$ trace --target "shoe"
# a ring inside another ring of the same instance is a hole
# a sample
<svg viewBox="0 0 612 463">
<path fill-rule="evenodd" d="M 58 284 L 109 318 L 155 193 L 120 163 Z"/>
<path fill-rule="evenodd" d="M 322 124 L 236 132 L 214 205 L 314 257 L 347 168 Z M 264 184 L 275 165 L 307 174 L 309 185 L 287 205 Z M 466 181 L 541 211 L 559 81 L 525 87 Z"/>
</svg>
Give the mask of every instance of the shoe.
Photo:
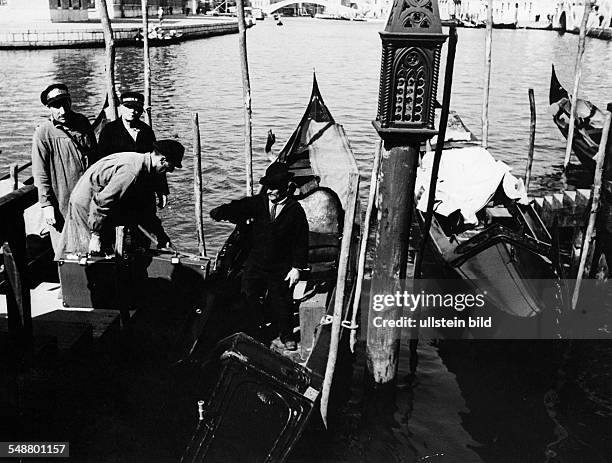
<svg viewBox="0 0 612 463">
<path fill-rule="evenodd" d="M 284 348 L 289 351 L 297 351 L 297 345 L 296 341 L 292 340 L 289 340 L 284 343 Z"/>
</svg>

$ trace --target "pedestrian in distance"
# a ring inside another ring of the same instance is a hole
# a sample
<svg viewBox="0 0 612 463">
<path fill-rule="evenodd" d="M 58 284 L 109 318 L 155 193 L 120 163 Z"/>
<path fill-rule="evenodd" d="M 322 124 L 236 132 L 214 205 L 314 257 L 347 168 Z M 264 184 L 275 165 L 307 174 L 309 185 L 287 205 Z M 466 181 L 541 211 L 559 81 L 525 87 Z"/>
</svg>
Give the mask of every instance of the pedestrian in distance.
<svg viewBox="0 0 612 463">
<path fill-rule="evenodd" d="M 286 164 L 275 162 L 269 166 L 264 177 L 259 182 L 264 186 L 259 195 L 235 200 L 211 210 L 210 215 L 214 221 L 226 220 L 236 224 L 248 223 L 252 230 L 252 245 L 246 260 L 241 285 L 241 291 L 247 302 L 247 325 L 251 333 L 263 340 L 259 326 L 265 323 L 261 301 L 266 295 L 273 315 L 278 337 L 271 342 L 274 347 L 290 350 L 297 350 L 297 344 L 293 334 L 293 305 L 292 290 L 300 277 L 300 273 L 306 270 L 308 255 L 308 224 L 305 213 L 300 203 L 291 196 L 292 190 L 290 181 L 293 176 Z"/>
<path fill-rule="evenodd" d="M 32 171 L 44 217 L 48 226 L 54 252 L 58 249 L 60 236 L 68 209 L 69 196 L 86 169 L 99 158 L 93 129 L 87 117 L 72 110 L 72 100 L 67 86 L 63 84 L 51 84 L 40 95 L 41 102 L 50 111 L 50 118 L 38 126 L 34 132 L 32 146 Z"/>
</svg>

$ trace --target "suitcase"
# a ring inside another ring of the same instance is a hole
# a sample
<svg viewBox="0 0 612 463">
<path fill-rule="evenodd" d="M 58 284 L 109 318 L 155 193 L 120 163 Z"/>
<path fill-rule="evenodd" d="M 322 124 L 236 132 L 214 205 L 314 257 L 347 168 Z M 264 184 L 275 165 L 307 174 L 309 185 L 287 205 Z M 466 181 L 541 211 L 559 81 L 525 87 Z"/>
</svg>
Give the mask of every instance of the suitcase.
<svg viewBox="0 0 612 463">
<path fill-rule="evenodd" d="M 70 255 L 59 260 L 59 270 L 63 302 L 64 307 L 85 308 L 116 309 L 130 308 L 131 303 L 131 296 L 129 290 L 129 276 L 126 260 L 112 256 L 103 257 L 77 256 Z"/>
<path fill-rule="evenodd" d="M 244 334 L 239 333 L 219 342 L 216 349 L 216 361 L 202 372 L 202 378 L 212 378 L 216 381 L 208 400 L 201 402 L 202 397 L 194 398 L 193 410 L 199 407 L 199 420 L 192 438 L 183 455 L 182 463 L 220 462 L 247 463 L 284 461 L 301 434 L 314 407 L 322 382 L 321 377 L 287 358 L 271 350 Z M 206 396 L 206 387 L 201 387 L 202 395 Z"/>
</svg>

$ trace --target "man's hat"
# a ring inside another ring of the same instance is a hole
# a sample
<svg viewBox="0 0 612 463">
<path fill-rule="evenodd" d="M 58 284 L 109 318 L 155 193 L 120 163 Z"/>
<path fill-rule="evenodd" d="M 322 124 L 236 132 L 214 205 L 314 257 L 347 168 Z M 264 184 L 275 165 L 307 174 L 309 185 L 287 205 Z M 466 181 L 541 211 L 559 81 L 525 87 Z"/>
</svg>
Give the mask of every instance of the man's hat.
<svg viewBox="0 0 612 463">
<path fill-rule="evenodd" d="M 289 168 L 285 163 L 273 162 L 267 169 L 264 177 L 261 178 L 259 182 L 263 185 L 269 187 L 280 187 L 287 186 L 288 181 L 295 175 L 287 169 Z"/>
<path fill-rule="evenodd" d="M 63 84 L 51 84 L 41 93 L 40 98 L 43 105 L 47 106 L 52 103 L 58 101 L 62 99 L 70 98 L 70 95 L 67 86 Z"/>
<path fill-rule="evenodd" d="M 185 150 L 184 146 L 176 140 L 168 139 L 163 139 L 165 140 L 160 140 L 154 143 L 154 148 L 164 156 L 170 162 L 177 168 L 182 168 L 182 163 L 181 163 Z"/>
<path fill-rule="evenodd" d="M 144 104 L 144 95 L 138 92 L 128 91 L 130 92 L 125 92 L 121 94 L 121 99 L 120 97 L 121 104 L 127 107 L 132 107 L 143 110 Z"/>
</svg>

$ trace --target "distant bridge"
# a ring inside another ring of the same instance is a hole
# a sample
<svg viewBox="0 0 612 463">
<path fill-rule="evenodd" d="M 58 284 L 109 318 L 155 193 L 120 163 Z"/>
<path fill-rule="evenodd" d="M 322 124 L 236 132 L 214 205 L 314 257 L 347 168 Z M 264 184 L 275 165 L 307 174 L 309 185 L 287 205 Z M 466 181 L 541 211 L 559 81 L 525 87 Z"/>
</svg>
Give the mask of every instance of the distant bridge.
<svg viewBox="0 0 612 463">
<path fill-rule="evenodd" d="M 345 15 L 350 17 L 355 15 L 358 11 L 356 9 L 344 6 L 334 1 L 322 0 L 308 0 L 307 2 L 295 0 L 282 0 L 273 4 L 262 5 L 262 10 L 267 14 L 271 14 L 280 9 L 293 4 L 304 3 L 314 4 L 326 7 L 326 12 L 328 13 Z"/>
</svg>

